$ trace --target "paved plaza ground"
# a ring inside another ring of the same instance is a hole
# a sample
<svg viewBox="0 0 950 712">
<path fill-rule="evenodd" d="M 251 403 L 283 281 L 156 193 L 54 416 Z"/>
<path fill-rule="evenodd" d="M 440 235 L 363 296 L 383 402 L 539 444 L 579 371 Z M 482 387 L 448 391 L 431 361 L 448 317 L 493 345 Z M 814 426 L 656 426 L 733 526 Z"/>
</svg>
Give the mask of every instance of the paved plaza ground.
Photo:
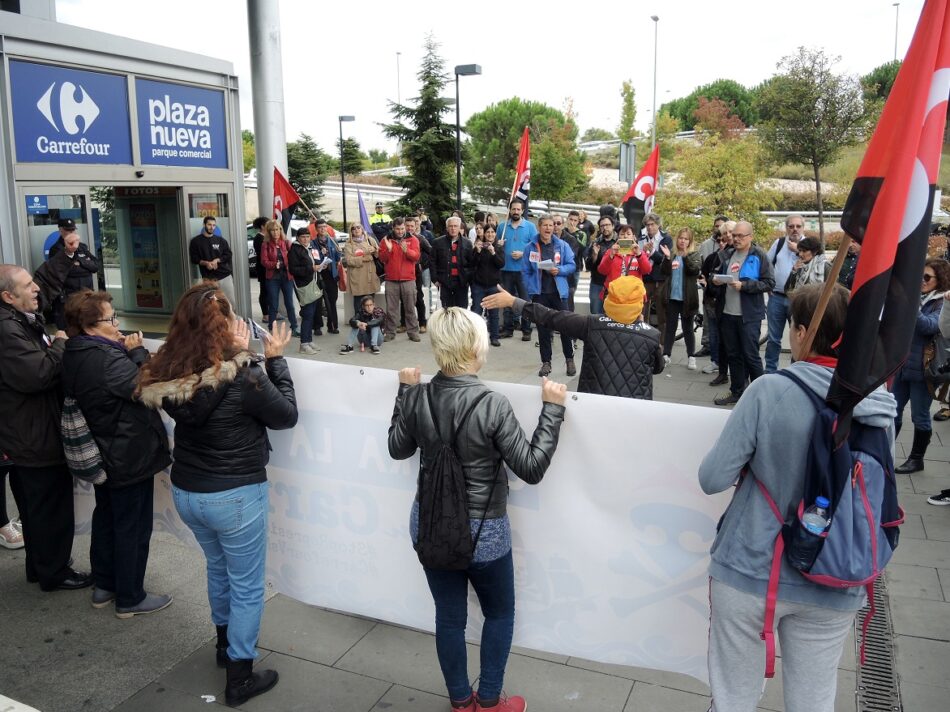
<svg viewBox="0 0 950 712">
<path fill-rule="evenodd" d="M 205 593 L 204 557 L 165 533 L 153 536 L 146 588 L 175 595 L 174 605 L 163 613 L 124 621 L 89 605 L 89 591 L 43 594 L 23 576 L 23 551 L 0 551 L 0 710 L 14 710 L 2 695 L 45 712 L 95 712 L 206 711 L 223 704 L 224 672 L 214 665 L 213 629 Z M 270 595 L 266 605 L 260 641 L 261 664 L 279 670 L 282 679 L 273 691 L 242 706 L 248 711 L 404 712 L 444 712 L 448 707 L 431 634 L 305 605 L 281 595 Z M 886 575 L 903 709 L 909 712 L 935 712 L 948 709 L 950 682 L 950 508 L 927 505 L 926 496 L 950 485 L 950 422 L 937 423 L 924 472 L 899 478 L 901 502 L 908 514 L 898 551 Z M 705 712 L 709 703 L 707 687 L 690 677 L 516 649 L 508 665 L 506 689 L 529 699 L 529 709 L 547 712 Z M 337 355 L 345 335 L 316 338 L 321 350 L 314 358 L 354 365 L 393 368 L 419 364 L 428 375 L 436 371 L 426 338 L 414 344 L 403 334 L 384 346 L 383 355 Z M 667 371 L 655 379 L 656 400 L 712 407 L 712 398 L 727 391 L 707 385 L 712 376 L 685 369 L 685 349 L 679 341 Z M 538 348 L 515 338 L 492 350 L 482 376 L 487 380 L 537 384 Z M 841 659 L 836 710 L 853 712 L 857 709 L 854 640 L 851 636 Z M 767 687 L 759 709 L 782 711 L 781 672 Z M 77 568 L 88 570 L 88 536 L 78 536 L 74 548 Z M 899 437 L 897 457 L 902 461 L 913 434 L 909 428 Z M 555 353 L 553 378 L 564 380 L 564 358 Z M 470 667 L 477 664 L 477 646 L 470 645 Z"/>
</svg>

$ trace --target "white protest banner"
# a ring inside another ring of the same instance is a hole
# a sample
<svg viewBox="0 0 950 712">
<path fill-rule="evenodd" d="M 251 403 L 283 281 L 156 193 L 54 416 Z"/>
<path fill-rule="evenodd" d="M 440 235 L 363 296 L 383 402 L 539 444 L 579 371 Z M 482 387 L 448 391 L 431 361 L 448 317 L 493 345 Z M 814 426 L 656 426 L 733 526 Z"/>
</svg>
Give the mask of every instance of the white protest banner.
<svg viewBox="0 0 950 712">
<path fill-rule="evenodd" d="M 714 442 L 728 414 L 714 409 L 570 393 L 558 450 L 542 483 L 531 487 L 512 477 L 509 503 L 516 574 L 516 645 L 557 654 L 684 673 L 705 681 L 708 616 L 707 554 L 728 496 L 707 497 L 700 491 L 696 475 L 700 460 Z M 293 431 L 272 432 L 267 578 L 277 591 L 304 602 L 430 631 L 435 627 L 432 600 L 409 537 L 409 514 L 416 487 L 418 456 L 398 463 L 388 456 L 387 433 L 397 386 L 396 372 L 290 358 L 301 417 Z M 507 396 L 529 438 L 541 409 L 540 388 L 490 382 L 489 386 Z M 175 512 L 166 474 L 156 482 L 155 528 L 195 543 Z M 89 490 L 77 486 L 77 530 L 86 531 L 93 501 Z M 481 621 L 473 604 L 469 638 L 477 640 Z"/>
</svg>

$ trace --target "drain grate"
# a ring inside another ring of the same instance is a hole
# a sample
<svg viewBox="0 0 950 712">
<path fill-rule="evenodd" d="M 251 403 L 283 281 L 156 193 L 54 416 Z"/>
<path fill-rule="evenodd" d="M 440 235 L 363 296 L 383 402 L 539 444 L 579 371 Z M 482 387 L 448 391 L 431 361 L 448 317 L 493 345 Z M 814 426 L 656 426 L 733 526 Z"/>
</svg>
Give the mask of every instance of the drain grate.
<svg viewBox="0 0 950 712">
<path fill-rule="evenodd" d="M 875 585 L 874 592 L 875 614 L 868 628 L 865 649 L 865 666 L 860 666 L 860 637 L 863 624 L 870 609 L 866 607 L 859 611 L 855 623 L 856 656 L 858 660 L 857 671 L 857 695 L 859 712 L 901 712 L 900 694 L 893 653 L 893 634 L 884 574 Z"/>
</svg>

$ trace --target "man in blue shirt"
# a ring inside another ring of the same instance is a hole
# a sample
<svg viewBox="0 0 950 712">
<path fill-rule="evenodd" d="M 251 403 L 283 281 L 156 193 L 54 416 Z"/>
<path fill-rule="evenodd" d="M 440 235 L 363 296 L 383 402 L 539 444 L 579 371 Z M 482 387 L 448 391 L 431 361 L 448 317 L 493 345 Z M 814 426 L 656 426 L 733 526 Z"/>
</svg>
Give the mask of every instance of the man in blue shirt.
<svg viewBox="0 0 950 712">
<path fill-rule="evenodd" d="M 553 218 L 549 215 L 543 215 L 538 222 L 539 235 L 537 240 L 526 245 L 523 260 L 523 279 L 525 288 L 532 302 L 557 310 L 568 311 L 569 282 L 576 269 L 573 250 L 566 242 L 554 236 Z M 538 375 L 544 377 L 551 373 L 552 347 L 552 329 L 538 324 L 539 342 L 542 365 Z M 560 336 L 566 365 L 566 372 L 569 377 L 576 375 L 572 336 L 562 332 Z M 522 312 L 522 322 L 527 318 Z"/>
<path fill-rule="evenodd" d="M 502 288 L 519 298 L 527 300 L 528 298 L 523 279 L 522 272 L 525 261 L 525 246 L 536 241 L 538 237 L 538 231 L 533 224 L 523 218 L 524 203 L 516 199 L 510 203 L 508 220 L 496 228 L 497 245 L 503 247 L 505 252 L 505 264 L 502 270 Z M 506 308 L 504 314 L 504 325 L 499 338 L 511 338 L 515 330 L 520 328 L 522 332 L 522 341 L 531 341 L 531 324 L 525 315 L 521 317 L 520 324 L 516 323 L 516 316 L 510 308 Z"/>
</svg>

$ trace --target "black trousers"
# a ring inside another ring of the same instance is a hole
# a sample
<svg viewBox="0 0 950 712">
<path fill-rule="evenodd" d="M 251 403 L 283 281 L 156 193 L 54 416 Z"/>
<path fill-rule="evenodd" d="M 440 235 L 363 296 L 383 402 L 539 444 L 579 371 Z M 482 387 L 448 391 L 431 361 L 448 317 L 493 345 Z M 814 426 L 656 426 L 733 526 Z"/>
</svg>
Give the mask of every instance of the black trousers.
<svg viewBox="0 0 950 712">
<path fill-rule="evenodd" d="M 681 323 L 688 356 L 695 356 L 695 334 L 693 330 L 693 323 L 695 311 L 690 312 L 685 309 L 685 303 L 681 300 L 670 299 L 665 308 L 666 324 L 664 338 L 664 355 L 670 356 L 675 339 L 677 326 Z"/>
<path fill-rule="evenodd" d="M 266 318 L 268 314 L 268 299 L 267 290 L 265 284 L 265 280 L 262 276 L 258 278 L 259 286 L 259 296 L 258 300 L 261 310 L 262 316 Z M 261 264 L 258 268 L 259 274 L 264 275 L 264 269 Z"/>
<path fill-rule="evenodd" d="M 730 373 L 730 391 L 737 396 L 744 391 L 747 381 L 751 381 L 762 375 L 764 371 L 759 350 L 759 337 L 761 330 L 761 321 L 743 322 L 743 317 L 724 313 L 719 321 L 720 337 L 721 343 L 725 343 Z"/>
<path fill-rule="evenodd" d="M 317 309 L 315 319 L 315 326 L 322 329 L 324 320 L 324 311 L 326 315 L 326 324 L 328 329 L 338 330 L 339 326 L 338 322 L 337 303 L 339 292 L 337 281 L 328 272 L 327 276 L 321 278 L 321 284 L 323 291 L 323 297 L 317 301 Z"/>
<path fill-rule="evenodd" d="M 70 574 L 69 563 L 74 533 L 73 480 L 65 464 L 48 467 L 29 467 L 18 463 L 11 477 L 11 487 L 18 502 L 24 503 L 20 514 L 24 536 L 26 557 L 25 564 L 27 581 L 38 582 L 43 590 L 53 590 Z"/>
<path fill-rule="evenodd" d="M 469 304 L 468 295 L 468 286 L 456 281 L 441 284 L 440 289 L 440 299 L 443 308 L 456 307 L 467 309 Z"/>
<path fill-rule="evenodd" d="M 154 481 L 152 477 L 141 482 L 121 488 L 111 488 L 104 485 L 95 487 L 96 506 L 92 516 L 90 558 L 94 583 L 98 588 L 116 593 L 116 606 L 121 607 L 132 607 L 138 605 L 145 597 L 144 580 L 152 531 Z"/>
</svg>

